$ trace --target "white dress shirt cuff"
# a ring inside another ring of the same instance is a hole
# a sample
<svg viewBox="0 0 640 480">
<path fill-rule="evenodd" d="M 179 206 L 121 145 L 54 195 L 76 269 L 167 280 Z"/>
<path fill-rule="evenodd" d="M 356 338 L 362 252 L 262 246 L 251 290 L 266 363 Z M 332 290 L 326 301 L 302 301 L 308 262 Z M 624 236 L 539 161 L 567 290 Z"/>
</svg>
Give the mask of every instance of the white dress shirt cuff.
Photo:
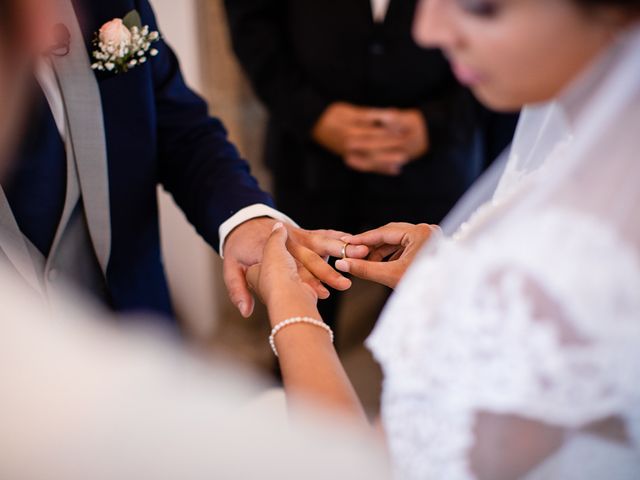
<svg viewBox="0 0 640 480">
<path fill-rule="evenodd" d="M 292 219 L 275 209 L 263 204 L 255 204 L 244 208 L 239 211 L 223 223 L 219 228 L 219 236 L 220 240 L 219 251 L 221 257 L 224 258 L 224 246 L 227 236 L 236 228 L 242 224 L 252 219 L 262 217 L 268 217 L 287 223 L 298 226 Z"/>
</svg>

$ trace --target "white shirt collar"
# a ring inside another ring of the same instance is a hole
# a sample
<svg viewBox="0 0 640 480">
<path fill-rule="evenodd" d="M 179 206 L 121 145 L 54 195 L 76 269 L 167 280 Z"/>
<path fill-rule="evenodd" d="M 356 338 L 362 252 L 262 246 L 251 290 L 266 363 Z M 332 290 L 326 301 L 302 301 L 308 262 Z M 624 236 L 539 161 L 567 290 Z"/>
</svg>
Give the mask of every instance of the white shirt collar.
<svg viewBox="0 0 640 480">
<path fill-rule="evenodd" d="M 44 58 L 37 62 L 35 73 L 37 79 L 45 95 L 54 118 L 56 124 L 62 138 L 66 139 L 66 132 L 65 109 L 62 95 L 53 66 L 49 59 Z"/>
<path fill-rule="evenodd" d="M 383 23 L 386 17 L 388 11 L 390 0 L 371 0 L 371 4 L 374 22 L 378 23 Z"/>
</svg>

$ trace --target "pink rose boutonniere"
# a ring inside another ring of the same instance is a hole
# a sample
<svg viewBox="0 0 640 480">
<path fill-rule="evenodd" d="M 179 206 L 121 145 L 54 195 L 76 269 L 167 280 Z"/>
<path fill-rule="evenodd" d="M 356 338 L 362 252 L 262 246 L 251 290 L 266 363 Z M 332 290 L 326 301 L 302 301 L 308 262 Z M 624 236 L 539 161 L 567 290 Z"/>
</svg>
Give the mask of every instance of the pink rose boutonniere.
<svg viewBox="0 0 640 480">
<path fill-rule="evenodd" d="M 148 26 L 142 26 L 141 18 L 138 12 L 134 10 L 129 13 L 122 19 L 116 18 L 104 24 L 96 34 L 93 44 L 95 48 L 92 54 L 94 62 L 90 67 L 94 70 L 111 72 L 115 74 L 127 71 L 147 61 L 149 56 L 154 58 L 159 52 L 151 46 L 161 38 L 157 31 L 150 31 Z"/>
</svg>

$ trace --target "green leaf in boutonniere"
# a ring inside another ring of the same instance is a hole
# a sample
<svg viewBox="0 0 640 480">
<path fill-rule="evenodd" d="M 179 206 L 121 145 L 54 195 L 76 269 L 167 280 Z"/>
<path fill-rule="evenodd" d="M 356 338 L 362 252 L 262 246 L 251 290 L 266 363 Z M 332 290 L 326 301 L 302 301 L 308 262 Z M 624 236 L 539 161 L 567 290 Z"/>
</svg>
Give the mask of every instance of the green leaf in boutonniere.
<svg viewBox="0 0 640 480">
<path fill-rule="evenodd" d="M 131 31 L 133 27 L 137 27 L 140 31 L 142 28 L 142 22 L 141 17 L 137 10 L 132 10 L 123 18 L 123 22 L 126 27 Z"/>
</svg>

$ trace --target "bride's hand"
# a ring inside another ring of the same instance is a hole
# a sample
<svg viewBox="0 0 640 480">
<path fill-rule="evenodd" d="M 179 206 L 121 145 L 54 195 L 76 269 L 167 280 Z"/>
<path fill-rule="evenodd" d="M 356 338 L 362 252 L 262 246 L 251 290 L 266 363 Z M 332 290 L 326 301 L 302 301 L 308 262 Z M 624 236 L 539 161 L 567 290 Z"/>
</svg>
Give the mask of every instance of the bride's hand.
<svg viewBox="0 0 640 480">
<path fill-rule="evenodd" d="M 405 223 L 392 223 L 385 226 L 359 235 L 342 237 L 342 241 L 354 245 L 363 245 L 368 246 L 371 252 L 366 260 L 347 258 L 336 262 L 336 268 L 343 272 L 350 273 L 354 276 L 395 288 L 422 246 L 435 232 L 439 232 L 439 226 L 423 224 L 416 225 Z"/>
<path fill-rule="evenodd" d="M 288 231 L 282 224 L 278 223 L 274 227 L 272 233 L 265 246 L 262 262 L 249 268 L 247 272 L 247 280 L 251 288 L 256 292 L 275 318 L 285 318 L 290 310 L 292 316 L 296 316 L 308 310 L 315 310 L 318 298 L 317 288 L 327 293 L 323 297 L 328 296 L 329 292 L 297 262 L 287 249 Z M 306 276 L 303 272 L 307 272 Z"/>
</svg>

